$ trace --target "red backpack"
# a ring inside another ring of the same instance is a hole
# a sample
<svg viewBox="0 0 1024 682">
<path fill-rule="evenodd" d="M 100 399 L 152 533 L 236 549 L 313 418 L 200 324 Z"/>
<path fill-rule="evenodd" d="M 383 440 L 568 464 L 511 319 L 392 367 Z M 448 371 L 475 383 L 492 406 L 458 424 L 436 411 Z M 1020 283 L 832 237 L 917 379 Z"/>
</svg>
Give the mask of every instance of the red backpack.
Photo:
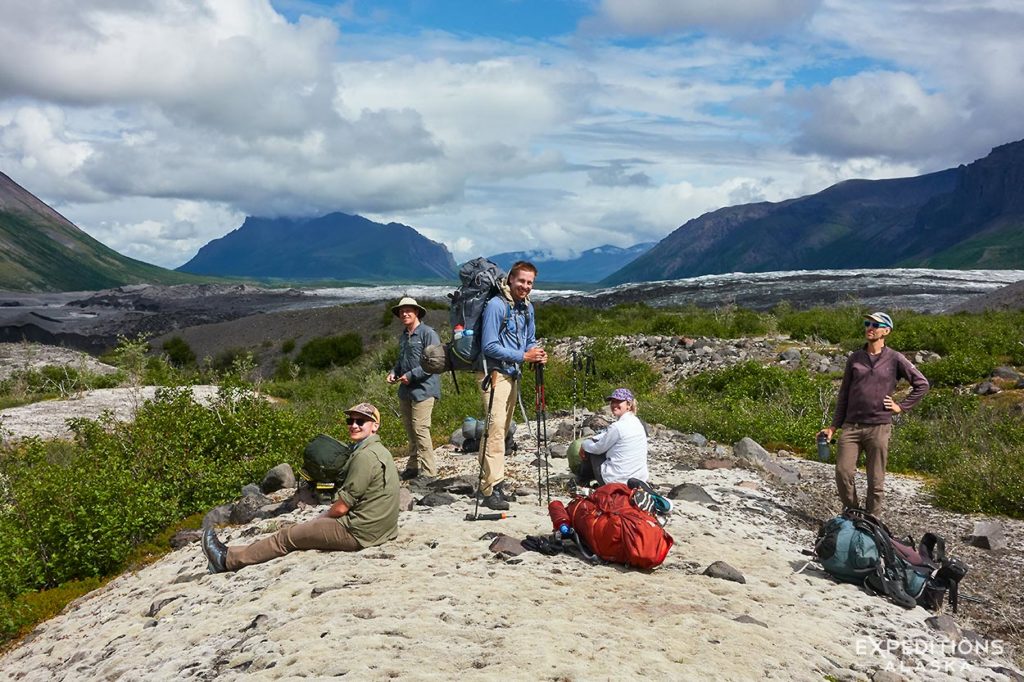
<svg viewBox="0 0 1024 682">
<path fill-rule="evenodd" d="M 625 564 L 645 569 L 654 568 L 663 562 L 674 543 L 673 539 L 652 515 L 634 506 L 632 502 L 633 490 L 621 483 L 609 483 L 597 488 L 587 497 L 574 499 L 567 508 L 572 528 L 594 554 L 609 562 Z"/>
</svg>

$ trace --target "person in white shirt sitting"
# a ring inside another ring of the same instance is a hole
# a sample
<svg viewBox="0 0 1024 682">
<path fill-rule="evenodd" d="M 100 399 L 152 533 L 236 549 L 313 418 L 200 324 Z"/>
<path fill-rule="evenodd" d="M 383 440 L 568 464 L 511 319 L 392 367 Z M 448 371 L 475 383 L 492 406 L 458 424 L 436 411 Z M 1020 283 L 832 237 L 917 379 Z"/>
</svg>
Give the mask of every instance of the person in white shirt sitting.
<svg viewBox="0 0 1024 682">
<path fill-rule="evenodd" d="M 637 400 L 628 388 L 617 388 L 606 399 L 616 420 L 607 430 L 583 441 L 580 448 L 581 464 L 576 483 L 586 487 L 594 479 L 601 485 L 614 482 L 626 484 L 631 479 L 647 482 L 649 477 L 647 465 L 647 435 L 645 427 L 637 416 Z"/>
</svg>

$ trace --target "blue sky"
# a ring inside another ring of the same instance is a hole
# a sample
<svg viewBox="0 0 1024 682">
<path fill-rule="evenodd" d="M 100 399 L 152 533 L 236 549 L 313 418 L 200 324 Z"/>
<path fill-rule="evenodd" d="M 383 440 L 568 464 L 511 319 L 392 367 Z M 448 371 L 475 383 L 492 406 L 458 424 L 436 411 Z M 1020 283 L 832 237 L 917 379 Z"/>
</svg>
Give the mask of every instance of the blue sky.
<svg viewBox="0 0 1024 682">
<path fill-rule="evenodd" d="M 597 246 L 659 240 L 690 219 L 721 206 L 802 196 L 849 178 L 901 177 L 968 163 L 1000 144 L 1024 138 L 1024 40 L 1024 3 L 1014 0 L 500 0 L 494 2 L 250 0 L 0 0 L 0 42 L 14 59 L 0 60 L 0 169 L 94 236 L 125 255 L 172 268 L 184 263 L 204 244 L 238 227 L 246 216 L 319 215 L 336 210 L 409 224 L 450 248 L 457 260 L 529 247 L 564 257 Z"/>
</svg>

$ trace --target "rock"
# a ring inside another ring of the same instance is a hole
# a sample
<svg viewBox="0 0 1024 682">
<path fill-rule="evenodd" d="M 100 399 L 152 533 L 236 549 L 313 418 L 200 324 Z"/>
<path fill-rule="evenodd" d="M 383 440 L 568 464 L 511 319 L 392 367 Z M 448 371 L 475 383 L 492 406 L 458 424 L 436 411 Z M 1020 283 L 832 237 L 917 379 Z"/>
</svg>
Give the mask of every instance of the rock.
<svg viewBox="0 0 1024 682">
<path fill-rule="evenodd" d="M 1022 375 L 1013 368 L 1008 366 L 999 366 L 993 370 L 990 376 L 993 378 L 1005 379 L 1007 380 L 1018 381 L 1022 379 Z"/>
<path fill-rule="evenodd" d="M 737 570 L 728 564 L 722 561 L 715 561 L 704 570 L 703 574 L 714 578 L 745 584 L 745 577 Z"/>
<path fill-rule="evenodd" d="M 901 675 L 891 670 L 879 670 L 874 673 L 871 678 L 871 682 L 905 682 L 905 678 Z"/>
<path fill-rule="evenodd" d="M 412 511 L 415 505 L 415 501 L 410 490 L 406 487 L 399 487 L 399 511 Z"/>
<path fill-rule="evenodd" d="M 499 534 L 491 542 L 489 549 L 496 554 L 505 554 L 509 556 L 517 556 L 527 551 L 522 545 L 521 541 L 503 534 Z"/>
<path fill-rule="evenodd" d="M 241 489 L 240 495 L 242 498 L 256 496 L 263 496 L 263 494 L 259 487 L 255 483 L 251 483 L 244 485 Z"/>
<path fill-rule="evenodd" d="M 683 440 L 688 443 L 695 445 L 698 447 L 702 447 L 706 445 L 708 441 L 707 441 L 706 437 L 699 433 L 692 433 L 685 436 Z"/>
<path fill-rule="evenodd" d="M 925 623 L 931 628 L 943 633 L 953 642 L 959 641 L 961 637 L 960 629 L 955 620 L 950 614 L 943 614 L 942 615 L 929 617 L 925 619 Z"/>
<path fill-rule="evenodd" d="M 1002 526 L 998 521 L 976 521 L 972 533 L 968 540 L 972 546 L 988 550 L 997 550 L 1006 547 L 1006 542 Z"/>
<path fill-rule="evenodd" d="M 745 614 L 733 619 L 734 622 L 757 625 L 764 628 L 768 629 L 769 626 L 765 623 L 758 620 L 748 615 Z"/>
<path fill-rule="evenodd" d="M 205 514 L 202 524 L 203 529 L 227 524 L 230 519 L 232 504 L 225 504 L 214 508 Z"/>
<path fill-rule="evenodd" d="M 442 491 L 457 495 L 471 495 L 475 492 L 476 480 L 465 476 L 450 477 L 437 479 L 429 483 L 427 487 L 435 491 Z"/>
<path fill-rule="evenodd" d="M 144 615 L 149 618 L 153 618 L 168 604 L 184 596 L 180 594 L 157 600 L 152 603 Z"/>
<path fill-rule="evenodd" d="M 433 492 L 426 495 L 417 502 L 421 506 L 433 507 L 440 506 L 446 506 L 452 504 L 456 501 L 456 498 L 447 493 L 441 492 Z"/>
<path fill-rule="evenodd" d="M 194 542 L 198 542 L 202 536 L 202 530 L 179 530 L 171 538 L 169 542 L 170 546 L 174 549 L 178 549 Z"/>
<path fill-rule="evenodd" d="M 761 485 L 754 481 L 745 480 L 736 484 L 736 487 L 752 490 L 760 490 Z"/>
<path fill-rule="evenodd" d="M 761 465 L 764 471 L 773 477 L 787 484 L 794 485 L 800 481 L 800 472 L 792 467 L 770 460 L 765 462 Z"/>
<path fill-rule="evenodd" d="M 572 421 L 562 421 L 554 432 L 553 438 L 554 440 L 563 441 L 573 440 L 574 427 Z"/>
<path fill-rule="evenodd" d="M 229 520 L 230 524 L 239 525 L 247 524 L 260 516 L 262 508 L 273 504 L 270 499 L 258 492 L 257 488 L 254 484 L 251 488 L 257 490 L 256 494 L 247 495 L 231 505 Z"/>
<path fill-rule="evenodd" d="M 735 443 L 733 447 L 733 452 L 736 458 L 746 461 L 759 466 L 771 459 L 771 455 L 759 444 L 748 436 Z"/>
<path fill-rule="evenodd" d="M 1001 389 L 990 381 L 980 382 L 975 388 L 973 392 L 978 395 L 993 395 L 1001 392 Z"/>
<path fill-rule="evenodd" d="M 680 500 L 704 504 L 711 504 L 718 503 L 700 486 L 695 484 L 686 483 L 673 487 L 666 497 L 673 500 Z"/>
<path fill-rule="evenodd" d="M 778 355 L 778 359 L 782 362 L 789 363 L 799 363 L 801 356 L 800 351 L 794 348 L 790 348 L 782 352 Z"/>
<path fill-rule="evenodd" d="M 700 461 L 699 468 L 708 470 L 723 469 L 730 469 L 735 467 L 735 460 L 723 459 L 708 459 Z"/>
<path fill-rule="evenodd" d="M 268 471 L 260 485 L 260 491 L 265 494 L 270 493 L 286 488 L 295 488 L 297 485 L 296 477 L 292 468 L 288 463 L 281 463 Z"/>
</svg>

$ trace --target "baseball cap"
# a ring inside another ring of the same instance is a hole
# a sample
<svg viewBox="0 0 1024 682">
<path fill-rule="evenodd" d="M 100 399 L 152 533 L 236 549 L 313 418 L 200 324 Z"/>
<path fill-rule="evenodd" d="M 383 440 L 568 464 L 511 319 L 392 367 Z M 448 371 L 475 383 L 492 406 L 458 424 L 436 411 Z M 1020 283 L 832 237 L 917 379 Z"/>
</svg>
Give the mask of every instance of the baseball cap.
<svg viewBox="0 0 1024 682">
<path fill-rule="evenodd" d="M 605 398 L 606 401 L 616 400 L 617 401 L 627 401 L 634 402 L 634 396 L 630 390 L 626 388 L 616 388 L 610 395 Z"/>
<path fill-rule="evenodd" d="M 363 402 L 353 406 L 344 411 L 344 414 L 351 416 L 360 416 L 365 417 L 379 424 L 380 424 L 380 414 L 377 408 L 373 405 L 367 402 Z"/>
<path fill-rule="evenodd" d="M 864 316 L 867 319 L 872 320 L 891 329 L 894 327 L 892 319 L 889 315 L 883 312 L 875 312 Z"/>
</svg>

